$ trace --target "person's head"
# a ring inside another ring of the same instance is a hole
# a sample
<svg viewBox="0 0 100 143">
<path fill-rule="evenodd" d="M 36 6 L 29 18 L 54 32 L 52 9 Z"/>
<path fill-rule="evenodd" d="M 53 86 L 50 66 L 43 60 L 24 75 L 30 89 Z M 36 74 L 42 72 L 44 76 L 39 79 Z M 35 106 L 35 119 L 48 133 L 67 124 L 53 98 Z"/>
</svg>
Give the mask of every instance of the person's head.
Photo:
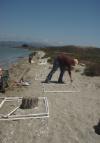
<svg viewBox="0 0 100 143">
<path fill-rule="evenodd" d="M 74 59 L 75 66 L 76 65 L 78 65 L 79 61 L 78 63 L 78 59 Z"/>
</svg>

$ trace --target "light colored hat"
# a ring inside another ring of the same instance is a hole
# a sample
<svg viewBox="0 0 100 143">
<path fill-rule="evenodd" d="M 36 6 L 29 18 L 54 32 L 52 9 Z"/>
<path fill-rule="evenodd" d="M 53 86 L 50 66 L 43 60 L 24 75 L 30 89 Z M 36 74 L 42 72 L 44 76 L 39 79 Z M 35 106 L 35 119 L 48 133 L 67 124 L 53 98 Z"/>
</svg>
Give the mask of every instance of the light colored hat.
<svg viewBox="0 0 100 143">
<path fill-rule="evenodd" d="M 78 63 L 78 59 L 74 59 L 75 65 L 78 65 L 79 61 Z"/>
</svg>

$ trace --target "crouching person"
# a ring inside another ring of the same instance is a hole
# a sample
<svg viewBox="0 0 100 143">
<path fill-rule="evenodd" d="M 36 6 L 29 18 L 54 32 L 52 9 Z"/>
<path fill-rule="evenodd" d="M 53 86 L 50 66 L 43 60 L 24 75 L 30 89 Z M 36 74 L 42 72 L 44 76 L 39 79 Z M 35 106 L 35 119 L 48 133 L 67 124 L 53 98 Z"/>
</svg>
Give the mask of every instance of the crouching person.
<svg viewBox="0 0 100 143">
<path fill-rule="evenodd" d="M 74 59 L 67 55 L 63 53 L 62 53 L 60 54 L 54 59 L 53 68 L 52 69 L 46 78 L 45 83 L 48 83 L 51 79 L 53 75 L 57 70 L 59 67 L 60 69 L 60 74 L 58 79 L 58 83 L 64 83 L 63 80 L 63 76 L 66 70 L 67 70 L 70 78 L 71 83 L 73 81 L 71 72 L 72 68 L 72 66 L 74 66 L 78 64 L 78 60 L 76 59 Z"/>
<path fill-rule="evenodd" d="M 3 71 L 1 67 L 0 70 L 0 92 L 5 93 L 5 90 L 3 82 Z"/>
<path fill-rule="evenodd" d="M 1 67 L 0 69 L 0 92 L 5 93 L 5 88 L 9 87 L 8 86 L 9 73 L 8 70 L 3 70 Z"/>
</svg>

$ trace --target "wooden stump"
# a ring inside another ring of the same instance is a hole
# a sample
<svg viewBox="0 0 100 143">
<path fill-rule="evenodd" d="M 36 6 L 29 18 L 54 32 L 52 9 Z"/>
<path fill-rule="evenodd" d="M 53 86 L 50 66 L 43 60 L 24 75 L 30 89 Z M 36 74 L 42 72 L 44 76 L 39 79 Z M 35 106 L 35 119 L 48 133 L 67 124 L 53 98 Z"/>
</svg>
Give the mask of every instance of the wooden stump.
<svg viewBox="0 0 100 143">
<path fill-rule="evenodd" d="M 100 119 L 98 123 L 98 124 L 94 126 L 95 132 L 96 134 L 100 135 Z"/>
<path fill-rule="evenodd" d="M 38 98 L 34 97 L 24 97 L 22 100 L 22 102 L 20 106 L 21 109 L 31 109 L 38 106 Z"/>
</svg>

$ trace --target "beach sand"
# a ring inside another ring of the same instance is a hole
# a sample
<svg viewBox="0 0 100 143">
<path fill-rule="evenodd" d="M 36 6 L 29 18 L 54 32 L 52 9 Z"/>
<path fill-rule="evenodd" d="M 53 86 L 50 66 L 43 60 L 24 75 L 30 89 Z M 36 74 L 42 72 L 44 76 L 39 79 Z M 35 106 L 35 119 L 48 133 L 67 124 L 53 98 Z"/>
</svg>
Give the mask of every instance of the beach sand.
<svg viewBox="0 0 100 143">
<path fill-rule="evenodd" d="M 73 71 L 73 80 L 74 80 L 72 84 L 70 84 L 69 78 L 66 72 L 64 78 L 66 84 L 60 84 L 54 83 L 44 84 L 46 90 L 55 91 L 53 90 L 60 91 L 80 91 L 78 92 L 74 92 L 70 93 L 64 92 L 56 92 L 58 93 L 49 92 L 43 93 L 43 84 L 42 82 L 45 78 L 50 70 L 50 64 L 43 65 L 39 65 L 35 63 L 33 64 L 29 64 L 27 59 L 22 59 L 20 62 L 10 68 L 10 81 L 11 79 L 10 87 L 7 89 L 5 94 L 0 93 L 0 96 L 8 97 L 10 96 L 14 97 L 16 96 L 20 97 L 31 96 L 41 97 L 45 96 L 48 98 L 49 106 L 49 118 L 39 119 L 13 120 L 15 121 L 0 121 L 0 143 L 56 143 L 100 143 L 100 136 L 96 134 L 93 127 L 97 124 L 100 118 L 100 77 L 88 77 L 84 75 L 81 75 L 82 71 L 83 71 L 83 67 L 79 66 L 78 68 L 80 72 Z M 24 79 L 32 83 L 28 86 L 17 86 L 13 83 L 21 77 L 21 75 L 25 70 L 27 71 L 25 74 Z M 54 75 L 52 80 L 57 80 L 59 71 Z"/>
</svg>

